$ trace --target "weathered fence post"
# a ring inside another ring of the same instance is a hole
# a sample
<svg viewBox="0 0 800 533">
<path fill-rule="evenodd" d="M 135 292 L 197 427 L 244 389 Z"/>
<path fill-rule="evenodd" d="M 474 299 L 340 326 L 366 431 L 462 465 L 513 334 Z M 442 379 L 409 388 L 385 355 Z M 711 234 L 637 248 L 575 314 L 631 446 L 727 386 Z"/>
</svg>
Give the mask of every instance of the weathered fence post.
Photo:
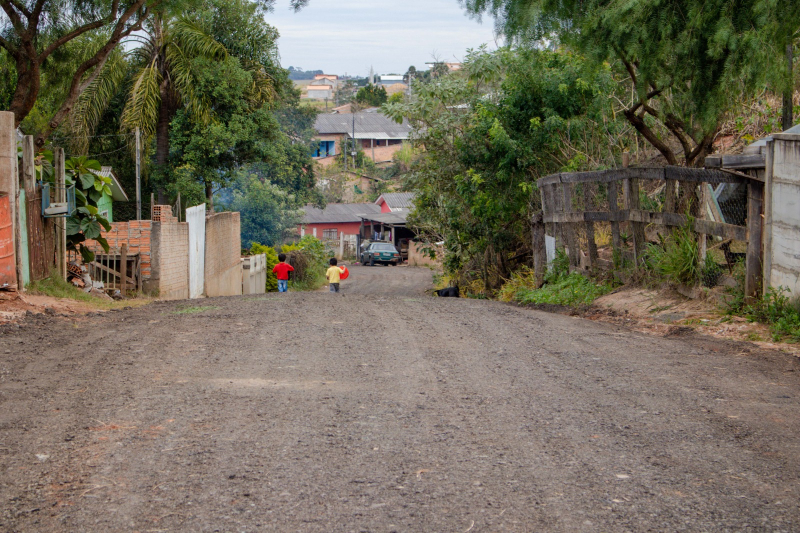
<svg viewBox="0 0 800 533">
<path fill-rule="evenodd" d="M 120 250 L 120 292 L 124 297 L 127 287 L 127 271 L 128 251 L 128 247 L 127 243 L 122 243 Z"/>
<path fill-rule="evenodd" d="M 745 294 L 746 298 L 755 298 L 758 294 L 761 283 L 762 267 L 761 251 L 762 247 L 762 231 L 763 223 L 762 218 L 764 187 L 762 183 L 752 180 L 748 185 L 748 217 L 747 221 L 749 230 L 746 263 Z"/>
<path fill-rule="evenodd" d="M 624 253 L 621 246 L 620 230 L 618 216 L 619 207 L 618 206 L 618 182 L 615 180 L 611 180 L 608 184 L 609 207 L 612 214 L 611 229 L 612 227 L 612 241 L 613 251 L 622 259 Z"/>
<path fill-rule="evenodd" d="M 634 259 L 634 263 L 638 265 L 644 253 L 645 247 L 645 234 L 643 222 L 634 221 L 630 222 L 633 241 Z M 627 203 L 626 207 L 629 211 L 629 221 L 635 218 L 631 216 L 634 211 L 640 211 L 641 208 L 639 190 L 639 180 L 631 178 L 625 180 L 627 192 Z"/>
<path fill-rule="evenodd" d="M 773 230 L 773 197 L 772 192 L 773 188 L 775 144 L 774 140 L 768 140 L 766 147 L 765 170 L 764 197 L 764 224 L 763 228 L 764 236 L 764 257 L 762 271 L 762 277 L 763 281 L 762 294 L 767 294 L 768 290 L 771 286 L 772 268 Z"/>
<path fill-rule="evenodd" d="M 580 253 L 578 249 L 577 240 L 575 234 L 574 222 L 567 222 L 563 224 L 565 231 L 566 243 L 569 249 L 569 253 L 570 265 L 574 267 L 580 267 Z M 563 192 L 564 208 L 564 213 L 573 213 L 572 203 L 573 191 L 574 183 L 562 183 Z"/>
<path fill-rule="evenodd" d="M 67 275 L 66 225 L 66 217 L 55 225 L 57 234 L 56 239 L 56 263 L 59 276 L 66 281 Z M 55 202 L 64 203 L 67 201 L 65 179 L 65 157 L 63 148 L 54 148 L 54 156 L 55 188 L 56 195 Z"/>
<path fill-rule="evenodd" d="M 598 252 L 595 237 L 594 222 L 586 220 L 585 224 L 585 228 L 587 236 L 588 252 L 588 265 L 590 269 L 596 266 L 598 262 Z M 584 211 L 591 211 L 590 206 L 592 205 L 592 201 L 589 182 L 583 182 Z"/>
<path fill-rule="evenodd" d="M 537 288 L 543 285 L 547 262 L 547 255 L 545 241 L 545 229 L 543 213 L 535 213 L 532 218 L 532 245 L 534 264 L 534 272 Z"/>
<path fill-rule="evenodd" d="M 705 220 L 707 216 L 707 203 L 709 199 L 708 185 L 704 182 L 700 182 L 700 211 L 698 217 L 701 220 Z M 705 264 L 707 253 L 707 235 L 704 233 L 698 233 L 699 257 L 699 262 L 701 265 Z"/>
</svg>

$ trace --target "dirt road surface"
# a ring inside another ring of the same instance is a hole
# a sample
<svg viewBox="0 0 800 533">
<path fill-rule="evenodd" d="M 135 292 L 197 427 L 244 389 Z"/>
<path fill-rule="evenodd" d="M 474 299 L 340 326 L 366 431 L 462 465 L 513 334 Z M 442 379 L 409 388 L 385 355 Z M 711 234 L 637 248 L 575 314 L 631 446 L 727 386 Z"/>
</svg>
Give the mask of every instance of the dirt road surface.
<svg viewBox="0 0 800 533">
<path fill-rule="evenodd" d="M 92 317 L 38 317 L 2 330 L 0 341 L 0 530 L 13 532 L 98 531 L 457 532 L 800 531 L 800 364 L 791 356 L 692 335 L 679 328 L 666 339 L 627 331 L 612 326 L 485 301 L 427 297 L 431 271 L 401 267 L 354 267 L 340 294 L 296 293 L 164 303 Z"/>
</svg>

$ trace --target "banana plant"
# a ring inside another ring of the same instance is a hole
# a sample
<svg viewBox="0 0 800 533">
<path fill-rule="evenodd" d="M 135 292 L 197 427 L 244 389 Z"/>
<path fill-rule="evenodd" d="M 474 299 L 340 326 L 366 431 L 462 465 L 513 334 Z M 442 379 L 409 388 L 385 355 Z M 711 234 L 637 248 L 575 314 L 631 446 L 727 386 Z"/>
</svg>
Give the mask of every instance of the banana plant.
<svg viewBox="0 0 800 533">
<path fill-rule="evenodd" d="M 111 178 L 105 177 L 99 174 L 102 168 L 98 161 L 83 156 L 71 158 L 65 162 L 65 182 L 67 186 L 75 185 L 75 194 L 76 212 L 66 219 L 67 245 L 68 249 L 80 252 L 85 263 L 94 260 L 95 256 L 94 252 L 83 244 L 88 240 L 93 240 L 99 243 L 106 253 L 109 249 L 108 242 L 102 236 L 103 229 L 110 232 L 111 226 L 107 219 L 99 214 L 97 206 L 104 194 L 111 195 Z"/>
</svg>

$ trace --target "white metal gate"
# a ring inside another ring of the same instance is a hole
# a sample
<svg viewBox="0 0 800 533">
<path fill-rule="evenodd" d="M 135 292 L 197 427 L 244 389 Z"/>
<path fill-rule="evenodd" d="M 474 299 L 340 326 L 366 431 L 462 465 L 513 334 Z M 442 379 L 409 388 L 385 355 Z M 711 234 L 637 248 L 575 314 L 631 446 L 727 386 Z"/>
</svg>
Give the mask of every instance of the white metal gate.
<svg viewBox="0 0 800 533">
<path fill-rule="evenodd" d="M 203 204 L 198 206 L 186 209 L 186 220 L 188 224 L 189 248 L 189 297 L 193 299 L 202 297 L 204 292 L 205 250 L 205 222 L 206 206 Z"/>
</svg>

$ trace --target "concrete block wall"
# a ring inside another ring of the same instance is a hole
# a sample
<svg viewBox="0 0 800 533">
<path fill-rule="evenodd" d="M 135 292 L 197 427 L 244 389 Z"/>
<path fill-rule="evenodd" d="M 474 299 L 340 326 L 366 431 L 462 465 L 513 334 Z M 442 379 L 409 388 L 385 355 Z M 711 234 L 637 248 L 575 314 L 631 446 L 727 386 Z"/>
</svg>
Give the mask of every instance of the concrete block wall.
<svg viewBox="0 0 800 533">
<path fill-rule="evenodd" d="M 205 292 L 208 297 L 242 295 L 242 272 L 240 216 L 239 212 L 226 212 L 211 215 L 206 217 L 205 254 Z"/>
<path fill-rule="evenodd" d="M 189 282 L 188 278 L 189 266 L 189 254 L 188 223 L 170 222 L 153 222 L 152 239 L 152 246 L 155 251 L 152 266 L 152 285 L 158 289 L 159 297 L 163 299 L 187 299 L 189 295 Z"/>
</svg>

